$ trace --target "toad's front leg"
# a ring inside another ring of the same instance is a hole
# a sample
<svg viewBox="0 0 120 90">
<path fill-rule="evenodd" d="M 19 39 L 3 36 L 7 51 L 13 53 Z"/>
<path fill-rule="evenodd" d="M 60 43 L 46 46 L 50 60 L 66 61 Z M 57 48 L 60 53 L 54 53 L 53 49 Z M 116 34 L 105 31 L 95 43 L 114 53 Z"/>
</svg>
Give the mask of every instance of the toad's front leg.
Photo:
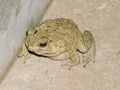
<svg viewBox="0 0 120 90">
<path fill-rule="evenodd" d="M 24 62 L 25 64 L 28 59 L 29 57 L 29 52 L 24 43 L 22 47 L 22 48 L 18 57 L 20 57 L 18 58 L 24 57 Z"/>
<path fill-rule="evenodd" d="M 63 66 L 65 66 L 70 70 L 72 66 L 78 65 L 80 63 L 80 59 L 78 54 L 76 50 L 73 46 L 70 46 L 67 50 L 68 52 L 70 61 L 69 61 L 62 65 Z"/>
</svg>

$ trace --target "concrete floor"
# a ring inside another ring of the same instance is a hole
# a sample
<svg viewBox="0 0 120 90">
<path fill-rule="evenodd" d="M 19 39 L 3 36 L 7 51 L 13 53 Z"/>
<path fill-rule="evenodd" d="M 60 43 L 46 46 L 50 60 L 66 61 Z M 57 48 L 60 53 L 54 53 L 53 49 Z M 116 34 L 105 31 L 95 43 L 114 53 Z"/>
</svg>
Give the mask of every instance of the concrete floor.
<svg viewBox="0 0 120 90">
<path fill-rule="evenodd" d="M 45 15 L 44 19 L 52 18 L 56 18 L 60 17 L 69 18 L 73 19 L 77 24 L 79 27 L 81 31 L 88 30 L 92 32 L 95 38 L 96 44 L 97 53 L 96 56 L 96 63 L 89 63 L 87 67 L 83 68 L 82 64 L 78 64 L 80 65 L 73 67 L 70 72 L 62 67 L 61 66 L 61 61 L 57 62 L 49 59 L 32 55 L 28 62 L 25 65 L 22 58 L 16 60 L 15 64 L 12 67 L 10 71 L 0 86 L 0 90 L 120 90 L 120 37 L 120 7 L 119 9 L 120 1 L 118 0 L 54 0 L 52 4 L 49 9 Z"/>
</svg>

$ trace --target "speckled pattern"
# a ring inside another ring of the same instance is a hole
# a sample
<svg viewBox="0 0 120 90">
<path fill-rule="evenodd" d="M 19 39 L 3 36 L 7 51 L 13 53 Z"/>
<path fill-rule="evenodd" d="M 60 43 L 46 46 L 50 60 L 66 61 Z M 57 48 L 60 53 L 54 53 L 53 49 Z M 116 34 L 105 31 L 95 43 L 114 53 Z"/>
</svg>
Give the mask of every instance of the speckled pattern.
<svg viewBox="0 0 120 90">
<path fill-rule="evenodd" d="M 20 57 L 24 57 L 25 59 L 25 63 L 28 59 L 29 55 L 29 51 L 33 52 L 35 54 L 45 56 L 51 59 L 59 61 L 68 60 L 70 61 L 66 62 L 64 62 L 66 63 L 61 65 L 67 67 L 67 69 L 71 70 L 71 67 L 78 65 L 80 62 L 80 58 L 78 54 L 79 53 L 80 53 L 82 57 L 81 60 L 84 63 L 84 67 L 91 61 L 95 62 L 95 57 L 96 51 L 94 38 L 91 32 L 87 30 L 82 33 L 77 26 L 73 20 L 64 18 L 57 18 L 55 19 L 48 19 L 44 21 L 41 22 L 40 25 L 35 26 L 35 27 L 28 30 L 27 33 L 25 40 L 25 41 L 23 44 L 21 52 L 19 56 Z"/>
<path fill-rule="evenodd" d="M 6 78 L 0 86 L 0 90 L 120 90 L 120 39 L 119 41 L 120 35 L 120 8 L 119 10 L 120 1 L 118 0 L 65 0 L 54 0 L 51 6 L 45 15 L 44 19 L 52 18 L 56 18 L 60 17 L 69 18 L 73 19 L 77 24 L 81 30 L 81 31 L 88 30 L 93 33 L 96 43 L 96 63 L 93 63 L 89 64 L 85 69 L 80 63 L 78 66 L 74 67 L 69 71 L 61 67 L 61 62 L 48 59 L 44 57 L 37 57 L 31 54 L 31 58 L 26 62 L 28 63 L 24 64 L 22 59 L 17 59 L 15 63 L 12 67 Z"/>
</svg>

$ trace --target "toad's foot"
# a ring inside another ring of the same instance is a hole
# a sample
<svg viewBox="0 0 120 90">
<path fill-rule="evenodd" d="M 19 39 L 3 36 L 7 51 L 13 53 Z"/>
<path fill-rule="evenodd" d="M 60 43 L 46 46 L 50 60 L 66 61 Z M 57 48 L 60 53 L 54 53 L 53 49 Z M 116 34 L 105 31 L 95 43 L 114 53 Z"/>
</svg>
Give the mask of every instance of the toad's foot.
<svg viewBox="0 0 120 90">
<path fill-rule="evenodd" d="M 79 64 L 80 62 L 79 58 L 78 60 L 72 61 L 68 61 L 63 63 L 62 66 L 64 68 L 68 70 L 71 70 L 72 67 Z"/>
</svg>

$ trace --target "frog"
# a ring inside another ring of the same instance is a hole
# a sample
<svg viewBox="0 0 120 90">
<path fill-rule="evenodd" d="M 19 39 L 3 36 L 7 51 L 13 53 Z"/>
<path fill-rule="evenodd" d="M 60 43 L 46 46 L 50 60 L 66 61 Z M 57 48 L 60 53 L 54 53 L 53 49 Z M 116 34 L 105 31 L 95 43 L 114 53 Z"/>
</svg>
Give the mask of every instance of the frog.
<svg viewBox="0 0 120 90">
<path fill-rule="evenodd" d="M 64 60 L 68 61 L 61 65 L 63 66 L 67 66 L 69 70 L 70 68 L 79 64 L 81 60 L 82 59 L 84 65 L 82 66 L 86 67 L 87 64 L 91 61 L 95 62 L 95 56 L 96 52 L 95 41 L 93 35 L 90 31 L 86 30 L 82 33 L 79 29 L 79 28 L 75 22 L 71 19 L 63 18 L 57 18 L 53 19 L 47 19 L 40 22 L 40 24 L 39 24 L 34 27 L 27 30 L 27 32 L 26 37 L 21 50 L 21 55 L 20 53 L 19 57 L 24 57 L 26 62 L 29 56 L 30 52 L 31 52 L 37 55 L 49 58 L 53 60 L 60 61 Z M 82 58 L 81 59 L 79 55 L 80 53 L 82 56 Z"/>
</svg>

